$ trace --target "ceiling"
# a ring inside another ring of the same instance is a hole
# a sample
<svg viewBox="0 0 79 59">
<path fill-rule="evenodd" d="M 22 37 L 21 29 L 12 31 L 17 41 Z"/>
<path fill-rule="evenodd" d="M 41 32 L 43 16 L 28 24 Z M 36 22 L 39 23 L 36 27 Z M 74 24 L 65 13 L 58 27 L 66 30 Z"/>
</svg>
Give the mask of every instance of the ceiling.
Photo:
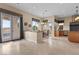
<svg viewBox="0 0 79 59">
<path fill-rule="evenodd" d="M 6 5 L 9 5 L 17 8 L 26 12 L 28 12 L 34 15 L 42 17 L 55 16 L 61 17 L 65 17 L 73 15 L 76 13 L 76 6 L 79 6 L 79 3 L 9 3 Z"/>
</svg>

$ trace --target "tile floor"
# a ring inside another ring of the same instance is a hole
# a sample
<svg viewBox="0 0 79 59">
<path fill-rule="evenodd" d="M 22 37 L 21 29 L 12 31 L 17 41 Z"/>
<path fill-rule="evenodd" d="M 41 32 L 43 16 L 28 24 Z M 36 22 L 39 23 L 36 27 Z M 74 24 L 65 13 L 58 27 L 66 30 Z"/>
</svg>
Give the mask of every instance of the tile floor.
<svg viewBox="0 0 79 59">
<path fill-rule="evenodd" d="M 15 41 L 4 43 L 0 43 L 0 54 L 3 55 L 3 54 L 6 55 L 70 55 L 73 54 L 73 55 L 77 54 L 75 55 L 79 54 L 79 43 L 73 43 L 69 42 L 67 37 L 63 37 L 51 38 L 51 37 L 48 39 L 44 39 L 44 42 L 42 43 L 35 44 L 35 43 L 27 41 L 28 40 L 23 40 Z"/>
</svg>

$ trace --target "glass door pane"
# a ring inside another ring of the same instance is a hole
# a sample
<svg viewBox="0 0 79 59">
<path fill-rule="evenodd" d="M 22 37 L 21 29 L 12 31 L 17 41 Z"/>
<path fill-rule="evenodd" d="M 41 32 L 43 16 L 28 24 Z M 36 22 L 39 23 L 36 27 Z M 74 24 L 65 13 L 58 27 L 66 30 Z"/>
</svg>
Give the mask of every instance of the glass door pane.
<svg viewBox="0 0 79 59">
<path fill-rule="evenodd" d="M 7 41 L 11 40 L 11 16 L 8 14 L 3 13 L 1 14 L 2 20 L 1 18 L 2 23 L 1 21 L 2 25 L 2 41 Z"/>
<path fill-rule="evenodd" d="M 12 32 L 13 30 L 12 34 L 13 33 L 12 35 L 13 39 L 12 37 L 13 40 L 18 39 L 20 39 L 20 17 L 16 16 L 13 16 L 12 23 Z"/>
</svg>

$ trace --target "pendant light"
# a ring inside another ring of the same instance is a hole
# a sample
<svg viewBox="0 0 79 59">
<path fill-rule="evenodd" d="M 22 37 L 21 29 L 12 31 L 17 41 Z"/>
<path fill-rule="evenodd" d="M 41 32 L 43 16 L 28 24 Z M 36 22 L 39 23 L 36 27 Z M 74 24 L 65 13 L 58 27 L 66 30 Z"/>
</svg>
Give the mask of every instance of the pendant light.
<svg viewBox="0 0 79 59">
<path fill-rule="evenodd" d="M 40 24 L 44 24 L 48 21 L 45 19 L 45 14 L 47 11 L 48 10 L 44 10 L 42 19 L 42 23 Z"/>
<path fill-rule="evenodd" d="M 78 8 L 79 8 L 77 5 L 76 7 L 76 12 L 75 17 L 76 15 L 75 21 L 79 21 L 79 16 L 78 12 L 79 12 Z"/>
</svg>

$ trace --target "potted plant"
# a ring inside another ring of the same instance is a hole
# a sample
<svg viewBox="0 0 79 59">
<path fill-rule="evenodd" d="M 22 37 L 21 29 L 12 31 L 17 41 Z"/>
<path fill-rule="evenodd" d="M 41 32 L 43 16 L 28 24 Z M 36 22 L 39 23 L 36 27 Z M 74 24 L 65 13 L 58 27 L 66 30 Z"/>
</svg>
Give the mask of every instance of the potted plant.
<svg viewBox="0 0 79 59">
<path fill-rule="evenodd" d="M 36 31 L 37 30 L 37 26 L 33 26 L 33 30 Z"/>
</svg>

